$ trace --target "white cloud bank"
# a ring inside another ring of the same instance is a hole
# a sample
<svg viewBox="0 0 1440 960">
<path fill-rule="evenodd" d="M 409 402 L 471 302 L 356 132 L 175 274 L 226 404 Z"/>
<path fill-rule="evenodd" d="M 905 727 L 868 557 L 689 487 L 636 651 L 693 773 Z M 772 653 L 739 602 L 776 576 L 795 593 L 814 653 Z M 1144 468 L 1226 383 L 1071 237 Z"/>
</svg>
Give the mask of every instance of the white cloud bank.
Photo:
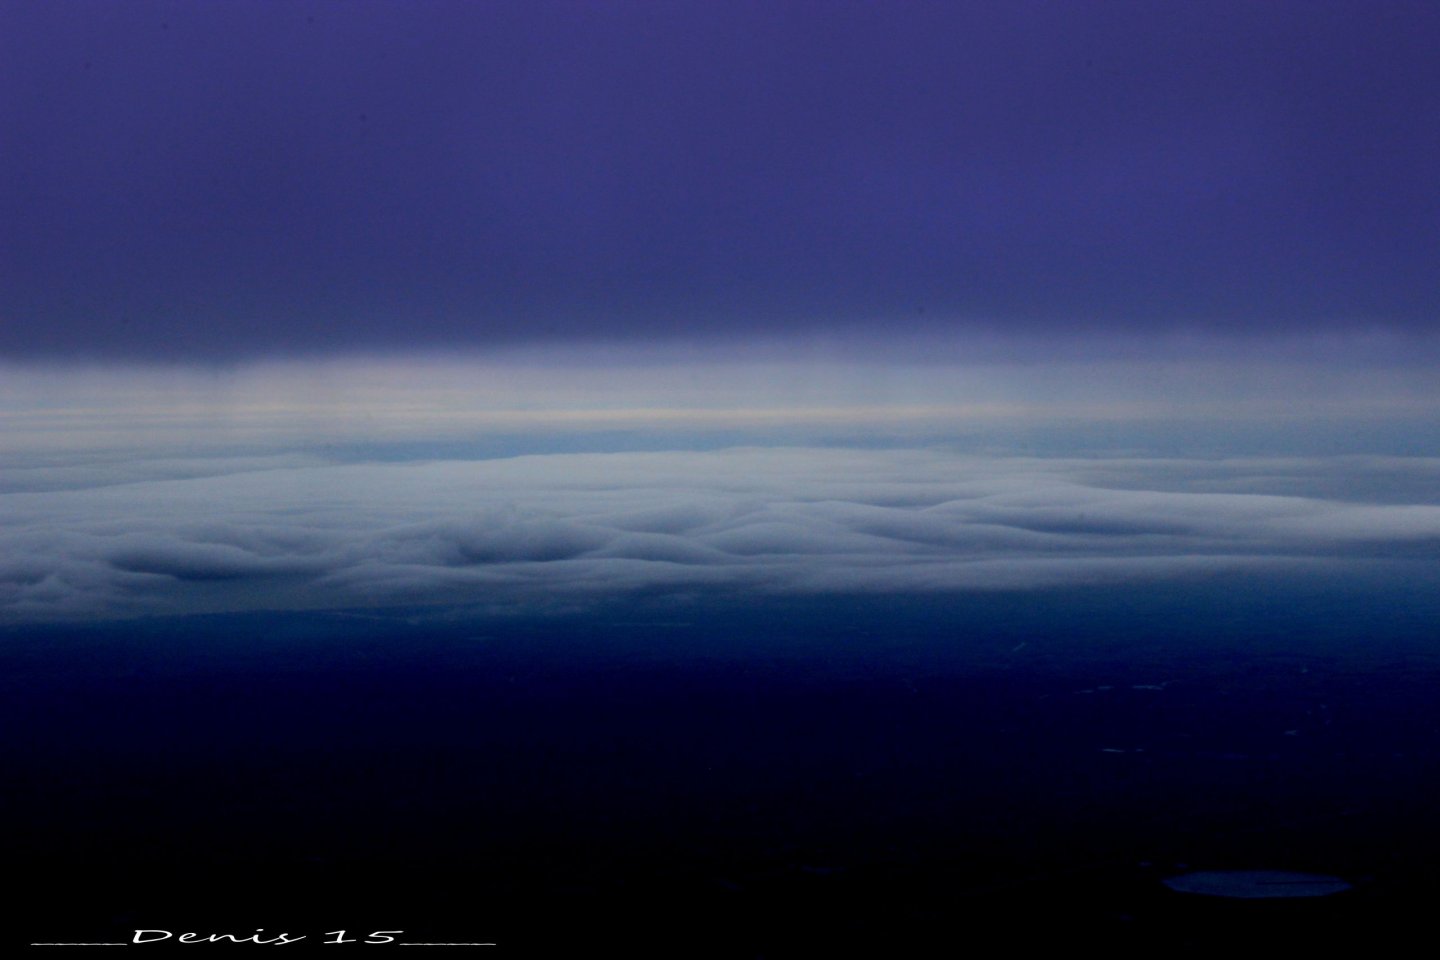
<svg viewBox="0 0 1440 960">
<path fill-rule="evenodd" d="M 0 622 L 217 611 L 330 608 L 430 603 L 542 606 L 642 591 L 732 590 L 783 593 L 968 590 L 1153 580 L 1252 567 L 1295 570 L 1384 563 L 1424 572 L 1440 554 L 1440 460 L 1415 458 L 1252 459 L 1213 461 L 980 457 L 935 450 L 751 448 L 706 452 L 563 454 L 486 460 L 340 465 L 297 456 L 128 467 L 123 482 L 42 473 L 0 491 Z"/>
</svg>

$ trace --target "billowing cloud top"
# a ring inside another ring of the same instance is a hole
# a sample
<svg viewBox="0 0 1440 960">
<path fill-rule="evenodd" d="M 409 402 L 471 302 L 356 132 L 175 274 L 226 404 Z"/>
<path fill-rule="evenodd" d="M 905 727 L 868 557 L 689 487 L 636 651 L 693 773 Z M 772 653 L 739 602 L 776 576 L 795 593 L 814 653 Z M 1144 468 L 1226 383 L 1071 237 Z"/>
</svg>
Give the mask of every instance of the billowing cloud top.
<svg viewBox="0 0 1440 960">
<path fill-rule="evenodd" d="M 1440 553 L 1440 460 L 1363 458 L 1206 461 L 984 457 L 929 450 L 737 449 L 708 452 L 558 454 L 493 460 L 355 464 L 264 462 L 169 466 L 182 477 L 0 496 L 0 617 L 14 621 L 206 611 L 356 607 L 439 603 L 538 610 L 638 592 L 947 591 L 1154 580 L 1248 568 L 1289 571 L 1385 568 L 1391 576 L 1424 577 Z"/>
</svg>

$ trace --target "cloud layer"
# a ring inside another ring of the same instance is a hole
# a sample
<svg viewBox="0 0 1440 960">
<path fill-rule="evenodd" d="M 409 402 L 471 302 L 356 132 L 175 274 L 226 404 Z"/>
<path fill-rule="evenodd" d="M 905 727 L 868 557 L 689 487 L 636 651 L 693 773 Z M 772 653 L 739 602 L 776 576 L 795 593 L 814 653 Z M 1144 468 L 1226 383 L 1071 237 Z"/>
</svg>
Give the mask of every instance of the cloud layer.
<svg viewBox="0 0 1440 960">
<path fill-rule="evenodd" d="M 284 458 L 160 464 L 115 482 L 66 473 L 45 490 L 44 475 L 0 495 L 0 620 L 12 622 L 211 611 L 332 608 L 442 603 L 541 609 L 637 592 L 714 590 L 807 593 L 834 591 L 955 591 L 1155 580 L 1255 567 L 1296 571 L 1397 563 L 1417 576 L 1440 554 L 1440 460 L 1409 458 L 1245 459 L 1219 461 L 981 457 L 931 449 L 746 448 L 709 452 L 562 454 L 494 459 L 346 465 Z"/>
<path fill-rule="evenodd" d="M 1436 333 L 1440 274 L 1434 268 L 1440 100 L 1440 9 L 1431 3 L 1348 0 L 1059 3 L 588 2 L 579 0 L 183 3 L 170 0 L 5 2 L 0 54 L 0 196 L 0 357 L 200 359 L 329 355 L 358 346 L 376 350 L 713 336 L 731 343 L 781 331 L 827 333 L 839 324 L 901 338 L 927 331 L 1025 329 L 1040 337 L 1215 329 L 1266 333 L 1370 328 Z"/>
</svg>

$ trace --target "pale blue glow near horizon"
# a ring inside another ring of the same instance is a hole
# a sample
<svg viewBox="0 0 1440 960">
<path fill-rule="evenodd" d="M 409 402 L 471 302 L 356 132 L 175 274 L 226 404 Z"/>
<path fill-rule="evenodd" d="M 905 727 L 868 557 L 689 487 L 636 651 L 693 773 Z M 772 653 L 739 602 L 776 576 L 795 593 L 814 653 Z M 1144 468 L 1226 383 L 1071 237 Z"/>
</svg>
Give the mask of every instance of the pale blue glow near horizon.
<svg viewBox="0 0 1440 960">
<path fill-rule="evenodd" d="M 1354 423 L 1424 424 L 1440 409 L 1440 369 L 1421 354 L 1359 338 L 1350 344 L 1317 341 L 1296 349 L 1249 353 L 1237 347 L 1211 355 L 1084 356 L 1082 344 L 1057 343 L 1038 356 L 966 360 L 963 346 L 948 342 L 898 358 L 857 343 L 841 354 L 795 345 L 720 356 L 660 349 L 536 349 L 445 357 L 409 355 L 298 360 L 210 368 L 198 366 L 0 365 L 0 454 L 114 449 L 118 454 L 176 448 L 313 449 L 336 443 L 384 444 L 552 434 L 663 433 L 677 437 L 738 430 L 757 440 L 767 432 L 788 431 L 785 439 L 895 434 L 965 437 L 975 431 L 1048 425 L 1109 426 L 1123 448 L 1126 428 L 1158 423 L 1188 424 L 1200 431 L 1267 426 L 1277 431 L 1330 424 L 1339 440 Z"/>
</svg>

